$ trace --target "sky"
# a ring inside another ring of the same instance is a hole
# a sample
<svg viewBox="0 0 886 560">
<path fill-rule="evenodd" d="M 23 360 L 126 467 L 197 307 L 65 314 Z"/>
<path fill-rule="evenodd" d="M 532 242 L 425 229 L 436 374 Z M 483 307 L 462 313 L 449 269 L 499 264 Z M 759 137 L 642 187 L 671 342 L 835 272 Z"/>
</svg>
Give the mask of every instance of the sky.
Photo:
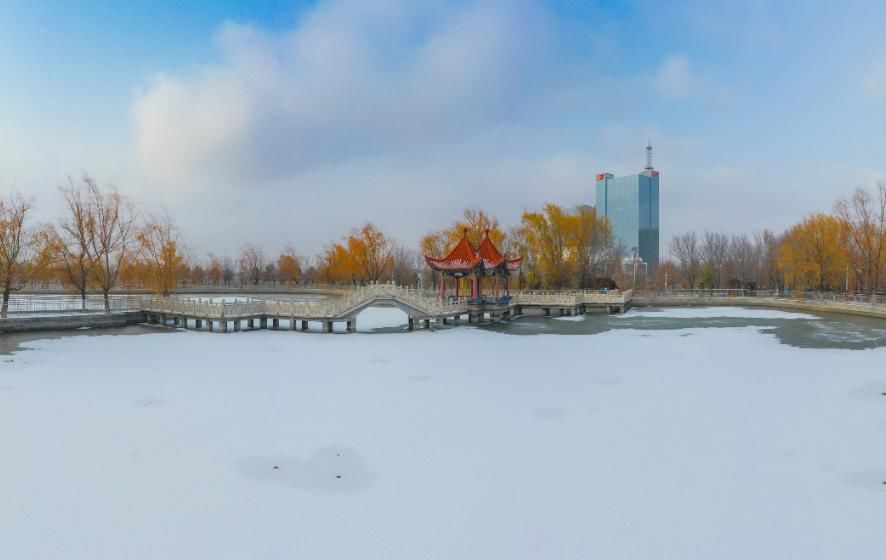
<svg viewBox="0 0 886 560">
<path fill-rule="evenodd" d="M 56 188 L 85 173 L 137 200 L 145 213 L 169 213 L 179 222 L 193 252 L 236 255 L 245 242 L 264 244 L 273 253 L 290 243 L 307 256 L 367 221 L 412 247 L 424 233 L 450 225 L 466 207 L 484 208 L 508 226 L 549 201 L 566 207 L 593 202 L 595 173 L 632 174 L 642 170 L 647 140 L 654 144 L 654 166 L 661 171 L 661 232 L 664 257 L 670 237 L 687 230 L 741 232 L 785 229 L 809 213 L 830 210 L 835 200 L 886 179 L 886 3 L 879 1 L 591 1 L 450 1 L 378 0 L 141 2 L 0 0 L 0 194 L 15 189 L 37 198 L 37 220 L 49 221 L 61 211 Z"/>
</svg>

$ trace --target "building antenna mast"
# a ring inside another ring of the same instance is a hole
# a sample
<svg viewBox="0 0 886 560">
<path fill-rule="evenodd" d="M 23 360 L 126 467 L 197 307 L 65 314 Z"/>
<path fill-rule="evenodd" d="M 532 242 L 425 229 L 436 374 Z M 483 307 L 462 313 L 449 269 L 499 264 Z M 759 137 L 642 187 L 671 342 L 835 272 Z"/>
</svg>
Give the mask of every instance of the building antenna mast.
<svg viewBox="0 0 886 560">
<path fill-rule="evenodd" d="M 652 152 L 653 148 L 651 144 L 651 138 L 650 138 L 647 145 L 646 150 L 646 165 L 645 169 L 648 175 L 653 171 L 652 160 Z"/>
</svg>

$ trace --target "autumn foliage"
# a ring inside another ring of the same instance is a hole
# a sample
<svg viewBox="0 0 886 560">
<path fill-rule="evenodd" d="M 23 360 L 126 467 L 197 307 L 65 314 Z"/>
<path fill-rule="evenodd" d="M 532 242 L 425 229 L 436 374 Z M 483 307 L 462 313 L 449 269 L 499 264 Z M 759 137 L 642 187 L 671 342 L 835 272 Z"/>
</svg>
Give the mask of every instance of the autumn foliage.
<svg viewBox="0 0 886 560">
<path fill-rule="evenodd" d="M 753 236 L 715 232 L 688 232 L 675 236 L 670 243 L 671 260 L 664 260 L 650 278 L 633 278 L 625 272 L 625 248 L 618 246 L 610 223 L 588 206 L 569 208 L 550 203 L 537 210 L 525 210 L 517 223 L 508 228 L 484 209 L 467 208 L 446 227 L 423 235 L 416 250 L 401 245 L 371 222 L 355 228 L 310 259 L 300 255 L 291 242 L 275 253 L 256 243 L 246 243 L 234 257 L 212 254 L 196 259 L 188 249 L 182 231 L 171 216 L 144 214 L 135 203 L 112 187 L 102 187 L 88 175 L 58 189 L 63 211 L 54 224 L 32 224 L 33 199 L 14 192 L 0 200 L 0 281 L 5 315 L 11 292 L 31 284 L 60 285 L 86 302 L 87 293 L 103 293 L 106 303 L 112 290 L 148 289 L 165 296 L 186 285 L 250 287 L 305 284 L 363 284 L 388 281 L 434 289 L 441 278 L 426 268 L 421 255 L 443 257 L 465 234 L 475 247 L 487 236 L 509 258 L 523 257 L 523 265 L 510 279 L 510 288 L 583 289 L 607 286 L 689 288 L 757 288 L 876 293 L 883 288 L 886 263 L 886 182 L 872 191 L 859 189 L 836 203 L 831 213 L 813 213 L 780 234 L 766 230 Z"/>
</svg>

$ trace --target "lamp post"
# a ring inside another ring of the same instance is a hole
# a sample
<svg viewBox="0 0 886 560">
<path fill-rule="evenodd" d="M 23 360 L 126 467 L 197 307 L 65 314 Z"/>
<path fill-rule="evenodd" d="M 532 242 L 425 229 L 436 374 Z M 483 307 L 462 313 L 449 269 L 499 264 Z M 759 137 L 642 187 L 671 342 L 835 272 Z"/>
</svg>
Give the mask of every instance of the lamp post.
<svg viewBox="0 0 886 560">
<path fill-rule="evenodd" d="M 632 272 L 633 274 L 633 286 L 636 287 L 637 279 L 637 263 L 638 249 L 636 246 L 632 248 L 633 261 L 632 259 L 633 268 Z"/>
</svg>

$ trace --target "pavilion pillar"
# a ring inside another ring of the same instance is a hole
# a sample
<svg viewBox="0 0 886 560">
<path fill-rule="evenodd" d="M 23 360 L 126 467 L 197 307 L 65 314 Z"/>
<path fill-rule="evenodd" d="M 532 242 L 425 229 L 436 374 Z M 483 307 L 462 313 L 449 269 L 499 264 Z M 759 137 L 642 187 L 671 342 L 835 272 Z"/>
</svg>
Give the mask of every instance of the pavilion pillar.
<svg viewBox="0 0 886 560">
<path fill-rule="evenodd" d="M 457 300 L 460 296 L 460 282 L 461 278 L 457 276 L 455 277 L 456 289 L 456 298 Z"/>
<path fill-rule="evenodd" d="M 440 275 L 440 296 L 441 300 L 445 300 L 445 276 L 443 272 L 441 272 Z"/>
<path fill-rule="evenodd" d="M 495 289 L 494 287 L 495 297 L 498 298 L 499 296 L 499 278 L 498 274 L 496 274 L 495 279 Z"/>
</svg>

